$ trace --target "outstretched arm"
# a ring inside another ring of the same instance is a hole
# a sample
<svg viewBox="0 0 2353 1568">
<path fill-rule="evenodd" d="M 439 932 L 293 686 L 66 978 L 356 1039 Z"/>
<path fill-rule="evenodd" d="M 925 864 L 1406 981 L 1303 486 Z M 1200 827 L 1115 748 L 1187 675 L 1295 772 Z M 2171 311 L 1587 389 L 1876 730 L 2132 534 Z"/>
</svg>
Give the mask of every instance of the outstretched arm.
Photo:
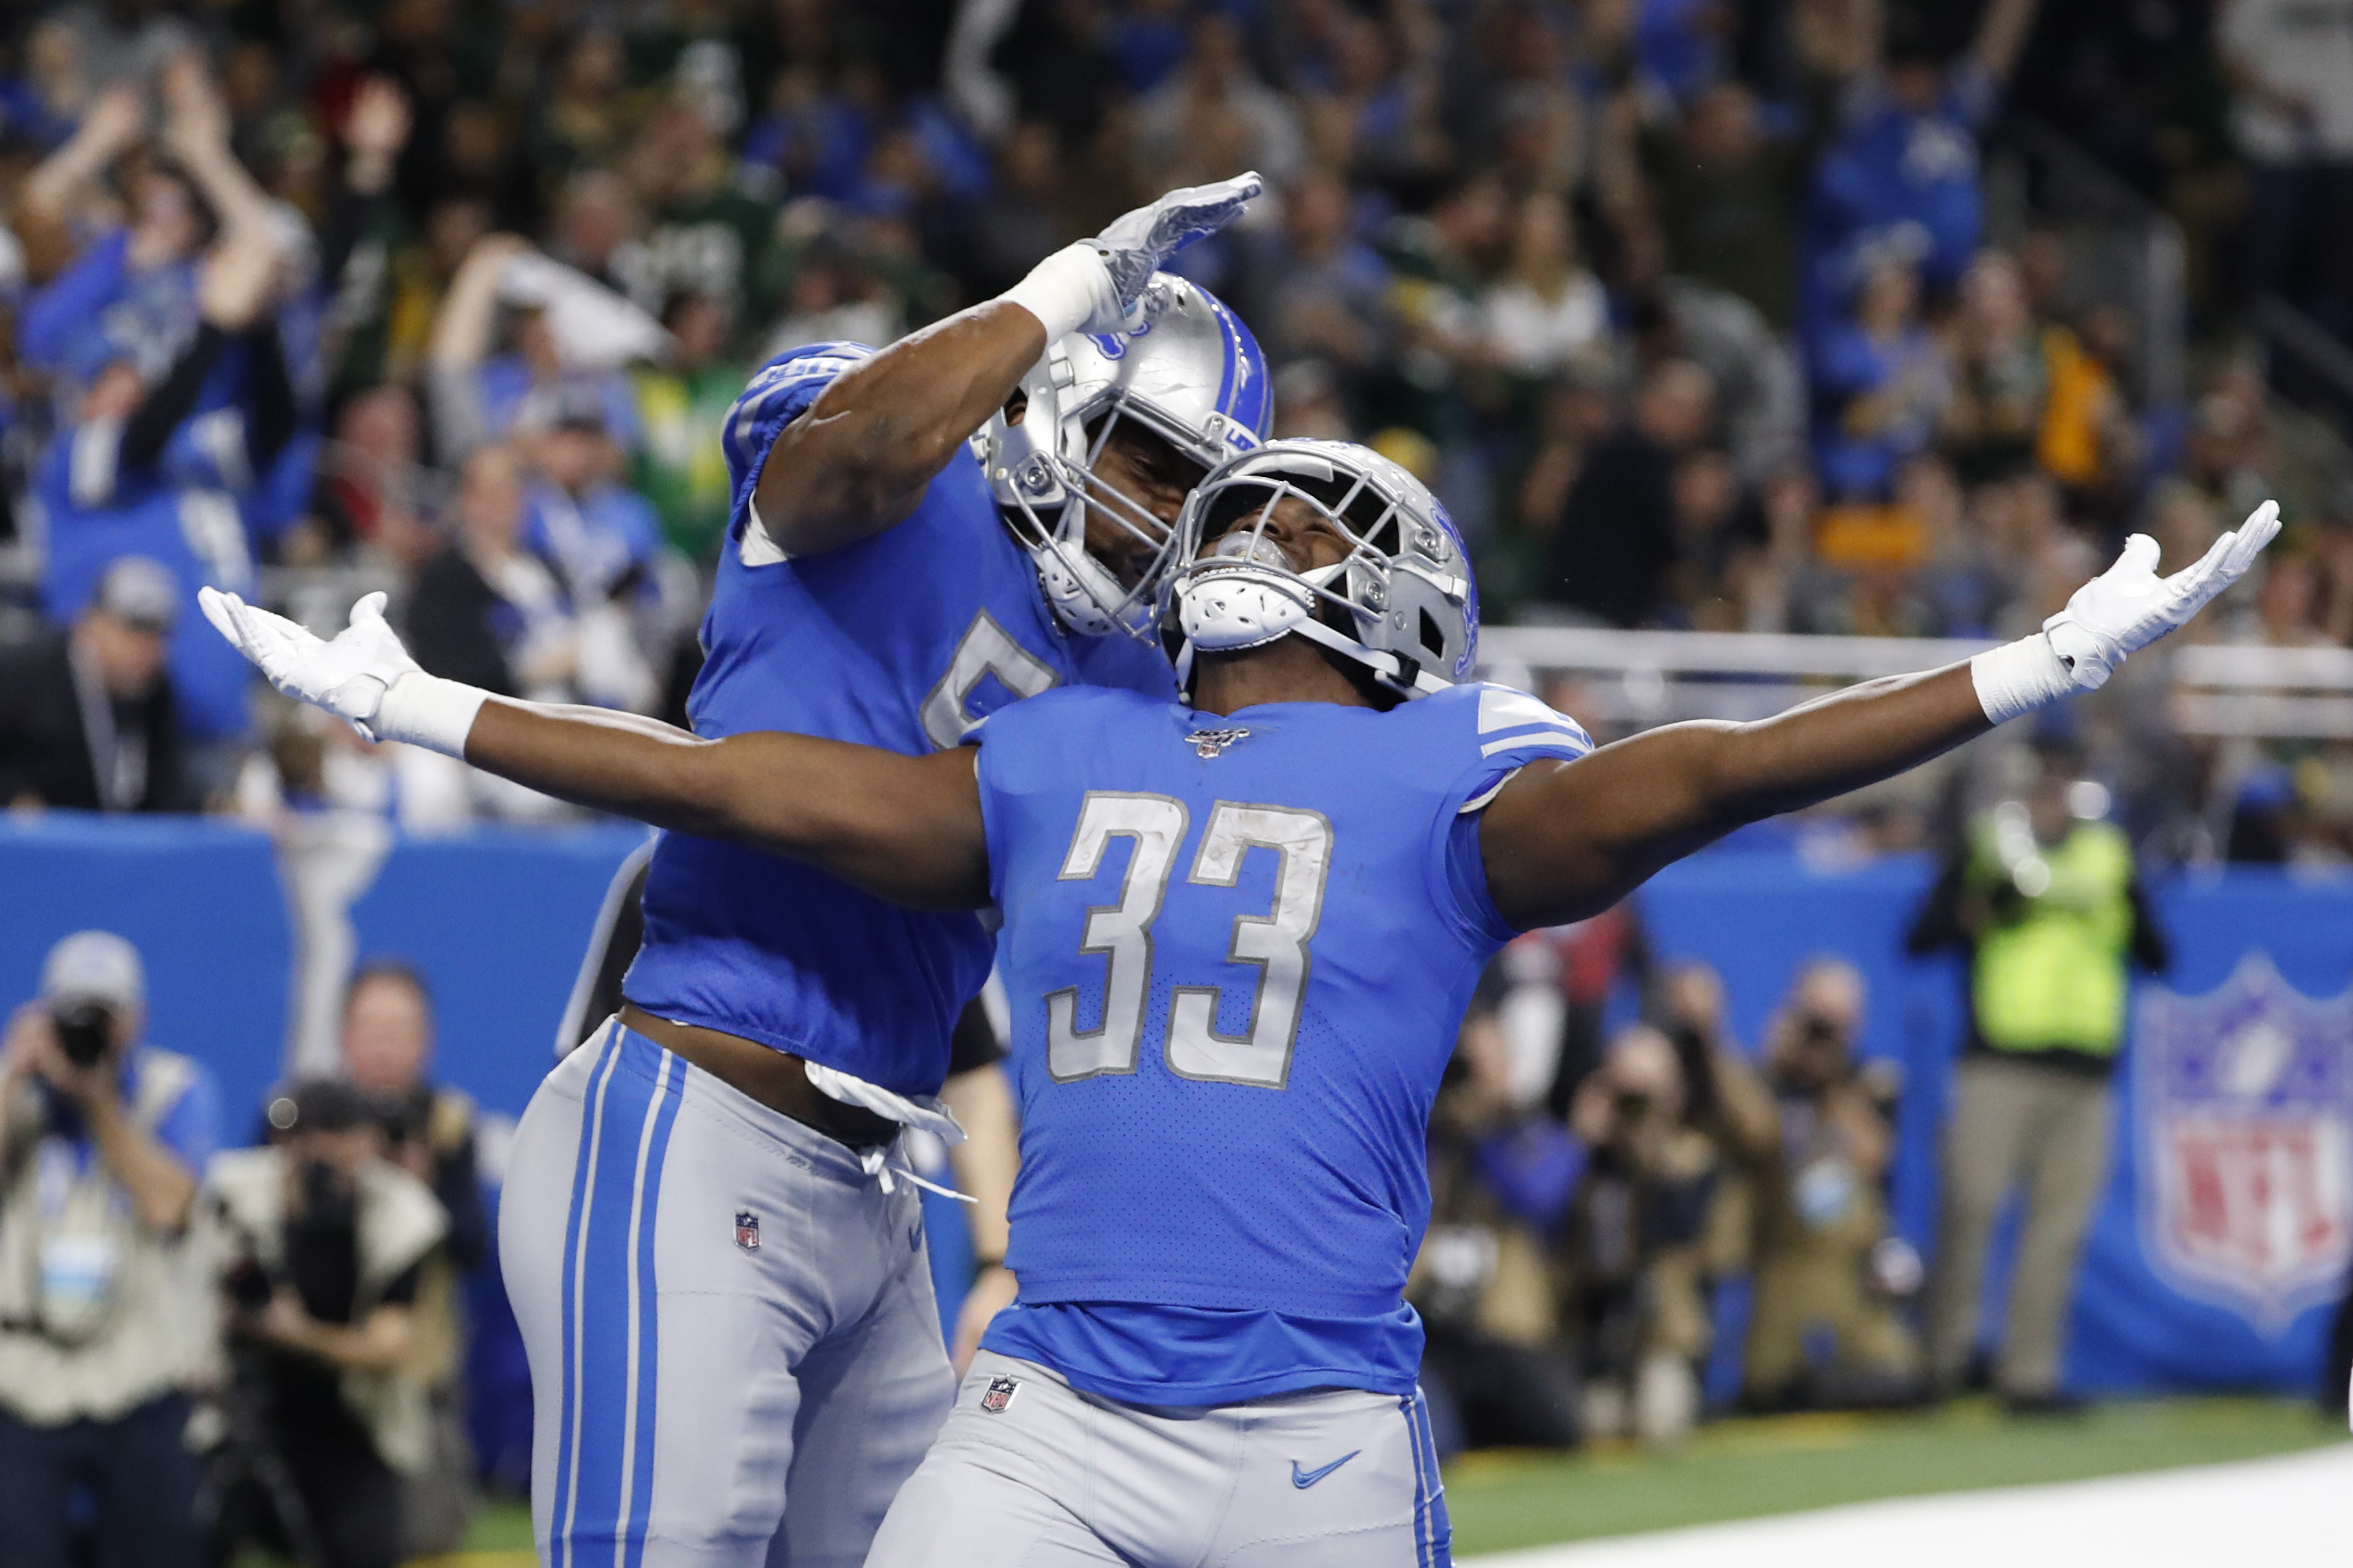
<svg viewBox="0 0 2353 1568">
<path fill-rule="evenodd" d="M 1491 893 L 1504 916 L 1523 930 L 1585 917 L 1612 904 L 1665 865 L 1747 823 L 1820 802 L 1921 763 L 2009 719 L 2078 690 L 2095 689 L 2126 656 L 2185 622 L 2244 571 L 2278 528 L 2276 505 L 2267 502 L 2199 563 L 2168 579 L 2156 577 L 2157 543 L 2136 535 L 2115 567 L 2084 586 L 2039 635 L 1939 670 L 1862 683 L 1757 723 L 1693 722 L 1653 730 L 1572 762 L 1534 763 L 1514 777 L 1486 809 L 1480 833 Z"/>
<path fill-rule="evenodd" d="M 775 438 L 753 498 L 763 529 L 787 555 L 813 554 L 855 542 L 903 521 L 957 447 L 1006 403 L 1053 339 L 1074 331 L 1112 332 L 1126 329 L 1153 271 L 1174 251 L 1231 221 L 1262 186 L 1256 174 L 1176 191 L 1113 222 L 1103 235 L 1057 251 L 1004 296 L 961 311 L 881 351 L 842 374 Z"/>
<path fill-rule="evenodd" d="M 761 731 L 707 741 L 653 720 L 601 709 L 512 701 L 421 672 L 383 619 L 384 595 L 368 595 L 354 607 L 349 629 L 325 643 L 292 623 L 208 587 L 199 596 L 207 618 L 285 693 L 342 716 L 373 738 L 423 745 L 558 798 L 679 831 L 736 842 L 807 861 L 882 899 L 923 909 L 977 908 L 990 899 L 974 755 L 965 748 L 920 757 L 807 736 Z"/>
</svg>

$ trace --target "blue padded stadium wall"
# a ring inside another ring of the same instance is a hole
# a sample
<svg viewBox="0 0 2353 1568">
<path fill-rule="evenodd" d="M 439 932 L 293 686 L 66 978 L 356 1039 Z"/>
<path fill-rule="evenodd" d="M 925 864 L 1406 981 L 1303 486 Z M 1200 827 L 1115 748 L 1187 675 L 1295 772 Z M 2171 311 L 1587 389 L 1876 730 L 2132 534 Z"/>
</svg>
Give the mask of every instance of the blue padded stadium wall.
<svg viewBox="0 0 2353 1568">
<path fill-rule="evenodd" d="M 0 820 L 0 1000 L 10 1005 L 35 994 L 41 957 L 58 936 L 90 925 L 117 930 L 141 946 L 149 968 L 153 1039 L 205 1059 L 219 1079 L 230 1141 L 252 1128 L 263 1091 L 278 1076 L 287 1005 L 289 927 L 269 838 L 246 826 L 209 820 L 109 820 L 57 813 Z M 1660 955 L 1704 959 L 1724 974 L 1736 1037 L 1754 1050 L 1797 965 L 1814 953 L 1837 952 L 1860 966 L 1871 990 L 1862 1048 L 1904 1066 L 1900 1158 L 1890 1186 L 1895 1225 L 1926 1251 L 1934 1243 L 1936 1139 L 1962 1025 L 1959 964 L 1906 959 L 1903 936 L 1934 871 L 1924 858 L 1898 858 L 1827 869 L 1787 853 L 1725 850 L 1672 867 L 1640 895 Z M 642 835 L 633 827 L 488 831 L 398 844 L 353 911 L 361 956 L 398 955 L 417 963 L 435 989 L 441 1029 L 439 1071 L 493 1111 L 518 1115 L 550 1062 L 553 1037 L 608 877 Z M 2147 1150 L 2136 1116 L 2123 1123 L 2110 1189 L 2091 1238 L 2070 1336 L 2069 1383 L 2086 1391 L 2133 1392 L 2196 1387 L 2259 1387 L 2304 1394 L 2316 1375 L 2326 1310 L 2299 1297 L 2268 1314 L 2227 1292 L 2186 1292 L 2153 1261 L 2142 1171 Z M 2310 998 L 2338 997 L 2353 979 L 2353 882 L 2236 869 L 2161 882 L 2157 902 L 2176 950 L 2171 987 L 2191 996 L 2222 986 L 2249 953 L 2266 953 L 2288 985 Z M 2128 1057 L 2118 1091 L 2128 1111 L 2146 1111 L 2151 1093 Z M 953 1314 L 960 1268 L 955 1242 L 942 1247 L 943 1312 Z M 2353 1037 L 2333 1043 L 2336 1086 L 2353 1084 Z M 2353 1152 L 2333 1152 L 2339 1179 Z"/>
</svg>

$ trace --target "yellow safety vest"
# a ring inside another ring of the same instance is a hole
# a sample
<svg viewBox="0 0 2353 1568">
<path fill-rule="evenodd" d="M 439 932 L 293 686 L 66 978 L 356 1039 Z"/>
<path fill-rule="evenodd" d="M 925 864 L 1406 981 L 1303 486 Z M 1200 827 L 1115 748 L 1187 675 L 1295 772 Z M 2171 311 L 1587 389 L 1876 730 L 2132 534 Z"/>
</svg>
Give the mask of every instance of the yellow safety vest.
<svg viewBox="0 0 2353 1568">
<path fill-rule="evenodd" d="M 2132 850 L 2123 834 L 2108 824 L 2080 824 L 2060 845 L 2037 851 L 2049 877 L 2038 893 L 2025 899 L 2022 918 L 1983 932 L 1977 944 L 1971 994 L 1978 1036 L 1986 1045 L 1999 1051 L 2037 1051 L 2062 1047 L 2100 1056 L 2113 1055 L 2122 1044 L 2127 1004 L 2127 956 L 2134 924 L 2129 891 L 2134 871 Z M 1991 823 L 1982 820 L 1973 826 L 1968 880 L 1972 892 L 1989 893 L 2013 879 L 1996 850 Z"/>
</svg>

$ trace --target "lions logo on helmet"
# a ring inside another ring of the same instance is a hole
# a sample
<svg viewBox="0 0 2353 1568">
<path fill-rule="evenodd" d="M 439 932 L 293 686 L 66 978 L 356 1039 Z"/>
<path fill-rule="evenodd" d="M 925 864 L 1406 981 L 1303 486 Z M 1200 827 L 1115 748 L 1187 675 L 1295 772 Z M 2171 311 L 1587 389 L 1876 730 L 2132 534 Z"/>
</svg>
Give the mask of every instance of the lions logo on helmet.
<svg viewBox="0 0 2353 1568">
<path fill-rule="evenodd" d="M 1196 653 L 1250 648 L 1295 633 L 1363 663 L 1382 688 L 1403 698 L 1440 690 L 1472 673 L 1477 637 L 1477 597 L 1465 546 L 1444 508 L 1422 483 L 1398 464 L 1363 446 L 1323 440 L 1277 440 L 1228 460 L 1197 487 L 1181 514 L 1177 532 L 1183 563 L 1170 576 L 1162 626 L 1176 659 L 1179 683 L 1188 689 Z M 1277 505 L 1292 498 L 1315 510 L 1350 546 L 1345 560 L 1303 572 L 1264 531 Z"/>
<path fill-rule="evenodd" d="M 1122 422 L 1131 420 L 1206 469 L 1260 444 L 1271 419 L 1271 387 L 1266 363 L 1248 328 L 1214 296 L 1184 279 L 1163 273 L 1145 290 L 1144 324 L 1134 332 L 1109 338 L 1073 334 L 1056 341 L 1021 384 L 1017 419 L 999 412 L 976 438 L 987 476 L 1009 527 L 1032 557 L 1049 601 L 1063 625 L 1085 636 L 1122 632 L 1143 638 L 1153 636 L 1160 585 L 1176 560 L 1174 532 L 1141 503 L 1092 473 L 1106 443 Z M 1089 517 L 1097 516 L 1152 548 L 1151 563 L 1137 583 L 1125 584 L 1086 549 Z"/>
</svg>

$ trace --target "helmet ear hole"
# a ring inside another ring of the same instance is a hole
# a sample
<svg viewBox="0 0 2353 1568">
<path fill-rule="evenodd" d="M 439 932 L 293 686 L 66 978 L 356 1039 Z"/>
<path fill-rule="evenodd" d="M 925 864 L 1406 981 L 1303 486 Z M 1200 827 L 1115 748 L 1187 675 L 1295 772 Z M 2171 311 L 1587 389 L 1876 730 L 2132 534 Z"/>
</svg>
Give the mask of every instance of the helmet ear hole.
<svg viewBox="0 0 2353 1568">
<path fill-rule="evenodd" d="M 1420 645 L 1428 651 L 1431 660 L 1442 661 L 1445 649 L 1445 639 L 1443 632 L 1436 619 L 1426 606 L 1419 610 L 1419 629 Z"/>
</svg>

